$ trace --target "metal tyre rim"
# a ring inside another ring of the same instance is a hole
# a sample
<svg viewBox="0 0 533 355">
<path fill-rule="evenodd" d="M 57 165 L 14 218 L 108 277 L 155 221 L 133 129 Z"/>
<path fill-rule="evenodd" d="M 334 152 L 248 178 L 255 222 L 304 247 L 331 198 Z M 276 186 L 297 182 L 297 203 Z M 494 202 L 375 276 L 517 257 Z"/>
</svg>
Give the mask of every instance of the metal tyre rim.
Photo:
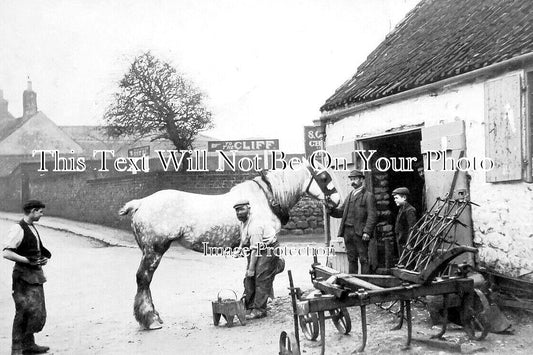
<svg viewBox="0 0 533 355">
<path fill-rule="evenodd" d="M 470 339 L 478 341 L 484 339 L 488 334 L 490 326 L 486 315 L 490 310 L 490 305 L 484 294 L 479 289 L 474 289 L 474 293 L 473 302 L 470 304 L 466 304 L 461 311 L 461 320 L 466 333 Z"/>
<path fill-rule="evenodd" d="M 287 332 L 283 331 L 282 331 L 280 335 L 279 346 L 280 350 L 279 355 L 300 355 L 300 351 L 299 351 L 297 343 L 292 335 L 287 334 Z"/>
<path fill-rule="evenodd" d="M 395 315 L 399 315 L 400 311 L 400 301 L 398 300 L 394 300 L 396 301 L 392 301 L 377 303 L 375 303 L 376 306 L 385 311 Z"/>
<path fill-rule="evenodd" d="M 319 322 L 318 317 L 316 313 L 312 313 L 305 315 L 300 315 L 299 318 L 300 327 L 306 339 L 311 340 L 309 341 L 314 341 L 318 338 L 319 334 Z"/>
<path fill-rule="evenodd" d="M 335 326 L 339 332 L 346 335 L 347 333 L 348 335 L 351 330 L 351 319 L 348 311 L 347 308 L 341 308 L 339 309 L 330 310 L 329 312 L 332 320 Z"/>
</svg>

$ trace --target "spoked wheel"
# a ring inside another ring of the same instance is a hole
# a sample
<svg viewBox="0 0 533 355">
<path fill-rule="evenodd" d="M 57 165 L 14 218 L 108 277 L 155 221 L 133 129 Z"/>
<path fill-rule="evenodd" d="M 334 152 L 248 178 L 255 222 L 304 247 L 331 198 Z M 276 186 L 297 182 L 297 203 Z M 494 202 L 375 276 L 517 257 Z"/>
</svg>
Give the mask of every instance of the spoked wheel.
<svg viewBox="0 0 533 355">
<path fill-rule="evenodd" d="M 335 326 L 339 332 L 346 335 L 347 334 L 351 331 L 351 321 L 349 313 L 347 309 L 345 308 L 337 308 L 339 309 L 330 310 L 329 312 L 331 316 L 331 318 Z"/>
<path fill-rule="evenodd" d="M 284 331 L 282 331 L 280 335 L 279 345 L 280 349 L 279 355 L 300 355 L 300 351 L 299 350 L 298 345 L 293 336 L 288 334 Z"/>
<path fill-rule="evenodd" d="M 399 315 L 400 311 L 400 304 L 401 304 L 399 300 L 394 300 L 396 301 L 393 301 L 377 303 L 375 305 L 381 309 L 385 311 L 395 315 Z"/>
<path fill-rule="evenodd" d="M 305 315 L 300 315 L 299 318 L 300 327 L 306 339 L 314 341 L 318 338 L 319 334 L 319 324 L 318 317 L 316 313 L 312 313 Z"/>
<path fill-rule="evenodd" d="M 466 296 L 461 312 L 461 322 L 469 338 L 473 340 L 483 340 L 487 335 L 489 331 L 490 325 L 487 315 L 490 310 L 490 306 L 488 301 L 484 294 L 476 288 L 471 296 Z"/>
</svg>

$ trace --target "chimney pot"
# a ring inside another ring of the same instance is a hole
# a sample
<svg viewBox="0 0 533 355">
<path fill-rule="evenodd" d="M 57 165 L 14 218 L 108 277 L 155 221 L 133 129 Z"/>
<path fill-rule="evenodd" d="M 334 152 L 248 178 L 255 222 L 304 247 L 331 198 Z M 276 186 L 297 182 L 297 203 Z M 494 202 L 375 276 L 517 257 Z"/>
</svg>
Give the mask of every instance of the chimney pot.
<svg viewBox="0 0 533 355">
<path fill-rule="evenodd" d="M 23 117 L 27 117 L 32 116 L 37 113 L 37 101 L 36 97 L 37 95 L 32 89 L 32 84 L 31 80 L 28 80 L 27 85 L 28 83 L 28 88 L 23 93 Z"/>
</svg>

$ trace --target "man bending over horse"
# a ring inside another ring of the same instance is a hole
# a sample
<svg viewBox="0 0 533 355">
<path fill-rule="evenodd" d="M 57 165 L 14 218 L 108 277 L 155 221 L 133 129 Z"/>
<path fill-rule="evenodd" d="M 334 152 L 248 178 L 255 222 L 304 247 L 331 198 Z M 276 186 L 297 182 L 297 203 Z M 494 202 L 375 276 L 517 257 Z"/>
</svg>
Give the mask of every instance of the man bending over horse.
<svg viewBox="0 0 533 355">
<path fill-rule="evenodd" d="M 283 271 L 284 267 L 284 262 L 272 250 L 279 247 L 277 239 L 276 231 L 272 226 L 250 218 L 250 206 L 248 200 L 240 200 L 234 206 L 237 217 L 241 222 L 241 247 L 249 245 L 250 251 L 248 258 L 247 269 L 244 281 L 244 298 L 247 311 L 246 319 L 255 319 L 265 317 L 267 313 L 266 309 L 268 298 L 273 298 L 273 284 L 275 275 Z"/>
</svg>

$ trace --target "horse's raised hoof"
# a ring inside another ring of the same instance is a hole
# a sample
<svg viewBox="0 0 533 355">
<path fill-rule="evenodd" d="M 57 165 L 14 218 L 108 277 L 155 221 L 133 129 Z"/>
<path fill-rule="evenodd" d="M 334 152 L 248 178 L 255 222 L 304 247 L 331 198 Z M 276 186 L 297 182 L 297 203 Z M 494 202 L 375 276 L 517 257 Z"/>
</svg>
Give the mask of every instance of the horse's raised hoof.
<svg viewBox="0 0 533 355">
<path fill-rule="evenodd" d="M 162 323 L 157 320 L 155 320 L 145 329 L 148 330 L 154 330 L 161 329 L 163 327 Z"/>
</svg>

